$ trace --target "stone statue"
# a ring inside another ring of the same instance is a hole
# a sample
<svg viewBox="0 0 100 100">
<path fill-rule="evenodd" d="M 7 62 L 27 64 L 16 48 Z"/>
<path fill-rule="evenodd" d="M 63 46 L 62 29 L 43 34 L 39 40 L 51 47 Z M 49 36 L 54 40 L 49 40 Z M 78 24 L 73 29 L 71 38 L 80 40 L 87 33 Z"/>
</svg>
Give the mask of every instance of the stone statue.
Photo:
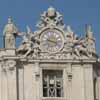
<svg viewBox="0 0 100 100">
<path fill-rule="evenodd" d="M 32 58 L 38 58 L 39 53 L 40 49 L 39 51 L 39 46 L 38 42 L 35 41 L 33 48 L 33 51 Z"/>
<path fill-rule="evenodd" d="M 22 38 L 23 39 L 22 43 L 17 50 L 17 52 L 20 56 L 21 53 L 22 57 L 26 57 L 31 55 L 32 57 L 36 57 L 38 53 L 39 47 L 38 43 L 39 44 L 40 43 L 38 39 L 34 38 L 37 36 L 35 35 L 34 35 L 29 27 L 27 27 L 27 32 L 25 33 L 23 33 Z"/>
<path fill-rule="evenodd" d="M 14 24 L 13 23 L 12 19 L 9 17 L 8 19 L 8 23 L 5 27 L 3 32 L 5 39 L 5 48 L 15 48 L 15 35 L 17 35 L 18 31 L 18 30 Z"/>
<path fill-rule="evenodd" d="M 68 24 L 65 34 L 66 39 L 65 37 L 65 43 L 64 50 L 63 51 L 68 53 L 69 52 L 73 53 L 72 52 L 73 42 L 74 38 L 74 34 L 70 26 Z"/>
<path fill-rule="evenodd" d="M 85 56 L 89 57 L 89 53 L 87 51 L 87 43 L 85 38 L 81 38 L 79 37 L 75 34 L 74 33 L 69 25 L 67 26 L 66 35 L 66 44 L 65 42 L 66 46 L 66 51 L 73 54 L 73 53 L 79 57 L 83 56 L 81 55 L 87 55 Z"/>
<path fill-rule="evenodd" d="M 74 53 L 79 57 L 83 56 L 81 55 L 87 55 L 85 56 L 90 57 L 88 52 L 87 51 L 87 47 L 86 40 L 84 39 L 78 38 L 80 39 L 76 39 L 74 44 L 73 47 Z"/>
<path fill-rule="evenodd" d="M 90 25 L 87 26 L 86 34 L 87 46 L 88 52 L 91 53 L 96 54 L 95 45 L 95 39 L 93 35 L 92 26 Z"/>
<path fill-rule="evenodd" d="M 28 56 L 31 52 L 32 50 L 33 42 L 30 40 L 29 39 L 26 35 L 27 34 L 23 35 L 22 39 L 23 37 L 23 39 L 22 43 L 17 50 L 18 55 L 19 54 L 22 54 L 24 58 L 25 57 Z"/>
<path fill-rule="evenodd" d="M 72 39 L 70 40 L 72 41 L 74 37 L 74 33 L 69 25 L 68 24 L 66 31 L 67 29 L 66 35 L 68 39 Z"/>
<path fill-rule="evenodd" d="M 40 40 L 39 39 L 34 36 L 36 35 L 34 35 L 31 40 L 32 40 L 32 41 L 34 44 L 32 49 L 33 49 L 32 59 L 33 58 L 38 58 L 38 57 L 40 50 L 39 48 L 40 44 Z"/>
</svg>

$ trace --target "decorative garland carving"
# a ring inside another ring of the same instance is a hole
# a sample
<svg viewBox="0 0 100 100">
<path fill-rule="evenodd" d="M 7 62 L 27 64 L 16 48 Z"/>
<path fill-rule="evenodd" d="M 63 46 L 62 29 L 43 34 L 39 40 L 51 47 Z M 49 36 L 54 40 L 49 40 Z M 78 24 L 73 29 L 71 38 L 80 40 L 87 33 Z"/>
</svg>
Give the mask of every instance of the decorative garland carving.
<svg viewBox="0 0 100 100">
<path fill-rule="evenodd" d="M 7 60 L 2 62 L 2 68 L 4 72 L 5 70 L 5 72 L 9 70 L 11 71 L 15 69 L 16 61 L 12 60 Z"/>
</svg>

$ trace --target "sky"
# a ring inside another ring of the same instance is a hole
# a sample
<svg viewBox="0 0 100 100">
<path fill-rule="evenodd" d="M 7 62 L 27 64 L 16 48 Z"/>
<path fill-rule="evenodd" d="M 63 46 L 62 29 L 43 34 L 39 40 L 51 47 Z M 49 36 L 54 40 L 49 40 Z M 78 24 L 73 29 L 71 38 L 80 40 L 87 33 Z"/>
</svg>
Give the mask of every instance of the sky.
<svg viewBox="0 0 100 100">
<path fill-rule="evenodd" d="M 40 19 L 40 14 L 47 10 L 48 8 L 48 7 L 52 6 L 63 15 L 65 25 L 66 24 L 71 26 L 75 34 L 78 34 L 80 36 L 84 36 L 85 34 L 85 26 L 88 24 L 92 24 L 94 35 L 96 39 L 96 49 L 99 54 L 100 54 L 100 0 L 0 0 L 0 48 L 3 48 L 3 29 L 7 22 L 7 19 L 10 15 L 14 21 L 14 22 L 20 31 L 26 31 L 26 26 L 28 25 L 33 30 L 31 31 L 36 31 L 36 25 L 37 23 Z M 19 40 L 18 42 L 17 40 L 17 44 L 20 44 Z"/>
</svg>

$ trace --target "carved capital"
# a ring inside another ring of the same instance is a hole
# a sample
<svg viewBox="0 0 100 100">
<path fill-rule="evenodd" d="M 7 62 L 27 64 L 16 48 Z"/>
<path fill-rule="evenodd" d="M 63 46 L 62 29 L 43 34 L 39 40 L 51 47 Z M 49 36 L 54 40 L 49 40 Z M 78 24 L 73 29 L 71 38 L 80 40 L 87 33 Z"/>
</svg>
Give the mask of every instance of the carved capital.
<svg viewBox="0 0 100 100">
<path fill-rule="evenodd" d="M 15 69 L 16 61 L 12 60 L 6 60 L 8 61 L 3 61 L 2 63 L 2 67 L 5 72 L 9 70 L 11 71 Z"/>
<path fill-rule="evenodd" d="M 67 72 L 68 80 L 71 81 L 72 79 L 72 66 L 70 62 L 67 66 L 69 66 L 67 68 Z"/>
<path fill-rule="evenodd" d="M 72 79 L 72 73 L 67 73 L 68 77 L 68 80 L 71 81 Z"/>
<path fill-rule="evenodd" d="M 39 78 L 40 76 L 39 63 L 40 62 L 35 62 L 35 74 L 36 78 Z"/>
</svg>

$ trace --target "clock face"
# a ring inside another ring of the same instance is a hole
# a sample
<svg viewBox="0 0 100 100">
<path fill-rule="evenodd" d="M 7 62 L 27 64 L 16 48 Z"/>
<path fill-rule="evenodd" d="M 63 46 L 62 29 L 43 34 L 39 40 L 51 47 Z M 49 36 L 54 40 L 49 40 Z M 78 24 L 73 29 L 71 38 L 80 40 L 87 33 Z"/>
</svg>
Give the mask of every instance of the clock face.
<svg viewBox="0 0 100 100">
<path fill-rule="evenodd" d="M 50 30 L 43 32 L 43 33 L 40 38 L 41 38 L 41 47 L 43 51 L 51 53 L 55 53 L 61 50 L 63 46 L 64 42 L 63 36 L 61 32 L 56 30 Z"/>
</svg>

